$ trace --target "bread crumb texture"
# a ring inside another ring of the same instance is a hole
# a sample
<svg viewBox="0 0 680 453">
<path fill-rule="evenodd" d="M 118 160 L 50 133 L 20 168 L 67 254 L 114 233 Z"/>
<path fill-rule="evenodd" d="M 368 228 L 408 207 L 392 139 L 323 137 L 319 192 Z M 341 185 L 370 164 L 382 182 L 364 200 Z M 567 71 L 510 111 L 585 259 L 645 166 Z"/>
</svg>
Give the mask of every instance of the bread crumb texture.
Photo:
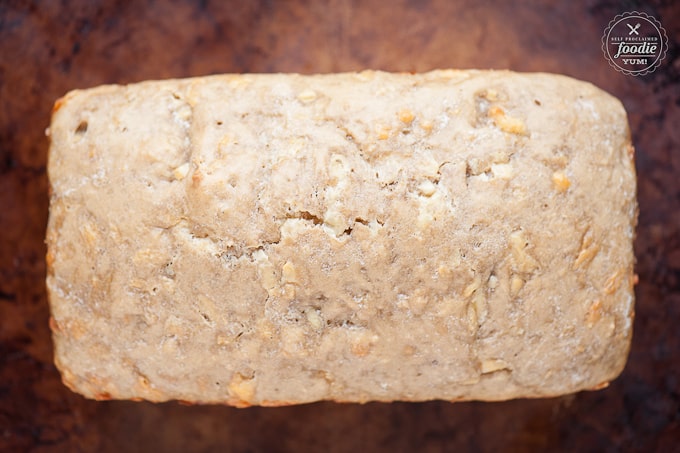
<svg viewBox="0 0 680 453">
<path fill-rule="evenodd" d="M 92 399 L 178 400 L 240 406 L 297 404 L 321 400 L 353 401 L 492 400 L 549 396 L 602 387 L 621 372 L 628 353 L 633 312 L 633 239 L 636 216 L 636 184 L 626 114 L 619 101 L 591 85 L 558 75 L 446 70 L 414 75 L 371 72 L 324 75 L 228 75 L 102 87 L 68 93 L 53 114 L 48 171 L 51 185 L 47 274 L 56 362 L 68 387 Z"/>
</svg>

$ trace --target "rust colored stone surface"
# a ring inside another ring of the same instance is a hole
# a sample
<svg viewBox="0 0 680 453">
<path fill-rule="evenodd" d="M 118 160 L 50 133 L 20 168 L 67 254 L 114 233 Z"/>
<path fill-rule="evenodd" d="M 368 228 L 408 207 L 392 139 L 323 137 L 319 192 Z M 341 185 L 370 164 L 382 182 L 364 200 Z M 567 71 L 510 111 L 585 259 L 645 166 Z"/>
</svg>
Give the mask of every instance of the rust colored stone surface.
<svg viewBox="0 0 680 453">
<path fill-rule="evenodd" d="M 635 8 L 628 2 L 535 0 L 512 6 L 513 2 L 428 0 L 300 1 L 119 1 L 25 2 L 8 0 L 0 4 L 0 451 L 456 451 L 616 450 L 673 451 L 680 440 L 680 87 L 680 3 L 668 0 L 635 3 L 637 9 L 659 18 L 669 37 L 669 53 L 660 68 L 650 75 L 636 78 L 619 74 L 608 65 L 600 48 L 601 33 L 615 15 Z M 335 72 L 368 68 L 398 71 L 419 71 L 444 68 L 508 68 L 513 70 L 558 72 L 593 82 L 622 99 L 629 113 L 639 175 L 640 222 L 636 244 L 639 279 L 634 338 L 629 362 L 622 376 L 604 390 L 551 399 L 485 403 L 315 404 L 295 407 L 234 409 L 229 407 L 85 400 L 64 387 L 53 364 L 45 286 L 44 239 L 48 205 L 48 185 L 45 171 L 48 142 L 44 135 L 54 100 L 69 90 L 103 84 L 229 72 Z"/>
</svg>

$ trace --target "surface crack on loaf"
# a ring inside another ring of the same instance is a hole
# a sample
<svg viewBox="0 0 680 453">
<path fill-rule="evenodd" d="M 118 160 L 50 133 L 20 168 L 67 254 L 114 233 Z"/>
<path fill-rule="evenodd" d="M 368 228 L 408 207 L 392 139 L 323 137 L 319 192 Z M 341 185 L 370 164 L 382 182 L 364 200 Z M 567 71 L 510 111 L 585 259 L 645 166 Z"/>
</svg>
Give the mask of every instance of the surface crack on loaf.
<svg viewBox="0 0 680 453">
<path fill-rule="evenodd" d="M 578 254 L 573 263 L 573 269 L 575 270 L 592 261 L 597 254 L 600 248 L 599 244 L 594 238 L 594 234 L 591 228 L 588 228 L 583 235 L 581 245 Z"/>
</svg>

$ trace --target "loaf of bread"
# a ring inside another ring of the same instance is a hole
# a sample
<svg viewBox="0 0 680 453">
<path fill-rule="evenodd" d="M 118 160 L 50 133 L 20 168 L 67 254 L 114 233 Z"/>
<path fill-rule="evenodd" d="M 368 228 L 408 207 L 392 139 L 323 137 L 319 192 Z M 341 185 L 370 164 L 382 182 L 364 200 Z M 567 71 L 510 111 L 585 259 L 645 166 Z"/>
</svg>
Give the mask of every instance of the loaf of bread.
<svg viewBox="0 0 680 453">
<path fill-rule="evenodd" d="M 54 107 L 48 168 L 51 187 L 47 264 L 55 359 L 66 385 L 89 398 L 167 400 L 237 405 L 284 405 L 326 400 L 346 401 L 501 400 L 520 397 L 546 397 L 606 386 L 624 368 L 631 338 L 634 294 L 633 241 L 637 207 L 633 153 L 624 109 L 618 100 L 587 83 L 556 75 L 446 70 L 413 75 L 371 72 L 324 75 L 228 75 L 102 87 L 68 93 Z"/>
</svg>

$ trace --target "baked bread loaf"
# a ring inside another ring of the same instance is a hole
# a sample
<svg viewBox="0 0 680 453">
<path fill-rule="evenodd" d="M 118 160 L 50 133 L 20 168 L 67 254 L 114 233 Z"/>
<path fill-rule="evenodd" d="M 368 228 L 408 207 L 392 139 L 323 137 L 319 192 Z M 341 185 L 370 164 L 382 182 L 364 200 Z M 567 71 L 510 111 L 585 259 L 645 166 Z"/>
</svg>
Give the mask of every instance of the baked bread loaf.
<svg viewBox="0 0 680 453">
<path fill-rule="evenodd" d="M 625 111 L 618 100 L 589 84 L 558 75 L 446 70 L 414 75 L 368 72 L 326 75 L 228 75 L 101 87 L 69 93 L 55 104 L 50 133 L 49 175 L 51 186 L 47 265 L 56 363 L 68 387 L 90 398 L 169 400 L 237 405 L 283 405 L 325 400 L 351 401 L 500 400 L 521 397 L 544 397 L 603 387 L 623 369 L 631 340 L 636 179 Z"/>
</svg>

